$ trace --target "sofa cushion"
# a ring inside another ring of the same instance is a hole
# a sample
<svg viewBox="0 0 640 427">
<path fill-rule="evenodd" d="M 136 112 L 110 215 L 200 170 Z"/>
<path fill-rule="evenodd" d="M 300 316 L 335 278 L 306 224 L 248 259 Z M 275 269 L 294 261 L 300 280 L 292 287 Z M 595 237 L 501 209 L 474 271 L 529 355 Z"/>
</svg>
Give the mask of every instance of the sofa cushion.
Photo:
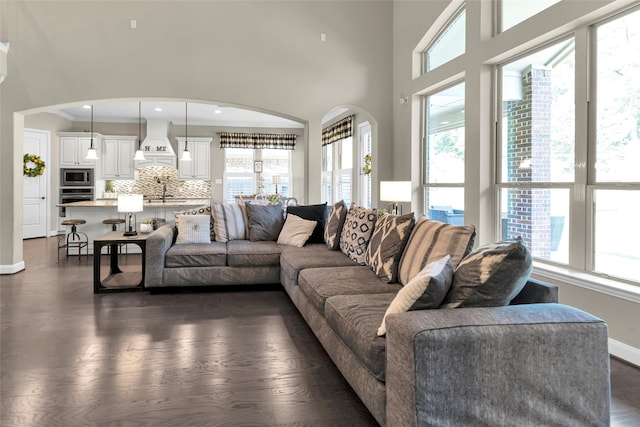
<svg viewBox="0 0 640 427">
<path fill-rule="evenodd" d="M 284 245 L 298 247 L 303 247 L 304 245 L 309 239 L 317 225 L 317 221 L 307 220 L 301 218 L 293 214 L 288 214 L 278 237 L 277 242 L 280 245 Z"/>
<path fill-rule="evenodd" d="M 438 308 L 444 299 L 451 286 L 453 275 L 453 267 L 450 261 L 450 256 L 447 255 L 440 260 L 429 264 L 422 270 L 406 285 L 397 294 L 387 309 L 381 324 L 377 331 L 378 336 L 382 336 L 386 334 L 386 319 L 389 314 L 400 313 L 410 310 L 433 309 Z"/>
<path fill-rule="evenodd" d="M 208 215 L 210 218 L 209 231 L 210 229 L 210 239 L 212 242 L 215 241 L 214 220 L 212 215 L 212 211 L 211 206 L 206 205 L 190 209 L 179 211 L 175 211 L 173 212 L 175 219 L 176 229 L 178 225 L 178 217 L 181 215 Z"/>
<path fill-rule="evenodd" d="M 341 295 L 328 298 L 325 305 L 325 316 L 328 323 L 333 330 L 350 349 L 353 353 L 379 381 L 385 381 L 386 355 L 386 339 L 376 335 L 376 331 L 387 307 L 393 299 L 396 294 L 377 294 L 375 295 Z"/>
<path fill-rule="evenodd" d="M 215 239 L 219 242 L 226 242 L 232 240 L 242 240 L 246 238 L 245 223 L 245 215 L 243 211 L 244 207 L 234 204 L 214 204 L 212 207 L 212 212 L 214 220 Z"/>
<path fill-rule="evenodd" d="M 280 261 L 281 248 L 273 241 L 256 241 L 254 242 L 246 240 L 234 240 L 226 243 L 227 247 L 227 265 L 235 267 L 270 266 L 278 266 Z"/>
<path fill-rule="evenodd" d="M 366 265 L 366 254 L 367 248 L 376 224 L 377 214 L 375 210 L 352 205 L 347 214 L 340 236 L 340 250 L 360 265 Z"/>
<path fill-rule="evenodd" d="M 444 301 L 443 308 L 473 307 L 486 307 L 507 305 L 522 290 L 528 279 L 532 269 L 532 263 L 531 254 L 519 237 L 516 241 L 508 241 L 491 244 L 480 247 L 464 258 L 455 270 L 451 288 Z"/>
<path fill-rule="evenodd" d="M 176 245 L 185 244 L 194 244 L 199 243 L 204 244 L 211 243 L 210 232 L 211 215 L 179 215 L 177 218 L 176 228 L 178 231 L 177 237 L 175 243 Z"/>
<path fill-rule="evenodd" d="M 401 256 L 415 222 L 414 213 L 399 215 L 384 215 L 378 219 L 368 247 L 366 253 L 366 262 L 383 282 L 396 282 L 398 265 Z"/>
<path fill-rule="evenodd" d="M 340 237 L 346 216 L 347 212 L 347 208 L 345 202 L 342 200 L 332 206 L 326 221 L 324 233 L 324 240 L 326 244 L 330 249 L 335 250 L 339 249 Z"/>
<path fill-rule="evenodd" d="M 249 233 L 248 238 L 252 241 L 275 241 L 277 240 L 284 223 L 283 210 L 283 206 L 279 204 L 270 204 L 264 205 L 251 203 L 245 205 L 247 213 L 249 228 Z"/>
<path fill-rule="evenodd" d="M 299 279 L 298 283 L 300 290 L 320 313 L 324 313 L 326 299 L 332 296 L 339 295 L 373 294 L 386 293 L 397 293 L 402 287 L 398 284 L 388 284 L 380 281 L 372 270 L 366 266 L 356 266 L 346 267 L 327 267 L 308 269 L 302 270 L 299 275 Z M 382 320 L 382 315 L 378 320 Z"/>
<path fill-rule="evenodd" d="M 215 242 L 207 244 L 195 244 L 173 245 L 167 251 L 165 257 L 165 267 L 170 268 L 199 267 L 222 266 L 226 266 L 226 246 L 224 243 Z"/>
<path fill-rule="evenodd" d="M 422 216 L 417 222 L 412 231 L 399 264 L 398 279 L 400 283 L 406 284 L 429 263 L 442 259 L 446 255 L 450 255 L 452 264 L 455 268 L 466 255 L 472 250 L 476 234 L 474 225 L 457 226 L 430 220 Z"/>
<path fill-rule="evenodd" d="M 324 244 L 309 244 L 301 248 L 297 248 L 284 246 L 280 258 L 281 274 L 292 284 L 297 285 L 298 281 L 299 272 L 308 268 L 312 268 L 338 266 L 355 266 L 354 262 L 340 251 L 335 251 L 330 249 Z"/>
<path fill-rule="evenodd" d="M 325 220 L 327 209 L 327 203 L 312 205 L 290 206 L 287 207 L 287 215 L 292 214 L 306 220 L 316 221 L 317 222 L 312 234 L 307 241 L 309 243 L 324 243 L 324 233 L 326 218 Z"/>
</svg>

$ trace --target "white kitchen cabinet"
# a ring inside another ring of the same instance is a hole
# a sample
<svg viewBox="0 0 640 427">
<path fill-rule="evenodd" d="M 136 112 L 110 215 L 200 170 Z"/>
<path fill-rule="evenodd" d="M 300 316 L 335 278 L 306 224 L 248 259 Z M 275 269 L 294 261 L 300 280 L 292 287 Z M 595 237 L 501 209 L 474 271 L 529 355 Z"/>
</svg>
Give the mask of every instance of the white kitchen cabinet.
<svg viewBox="0 0 640 427">
<path fill-rule="evenodd" d="M 137 169 L 148 166 L 163 166 L 167 167 L 176 168 L 176 155 L 169 155 L 165 156 L 156 154 L 152 155 L 148 154 L 150 153 L 144 152 L 145 160 L 135 160 L 135 168 Z"/>
<path fill-rule="evenodd" d="M 91 134 L 84 132 L 58 132 L 59 149 L 59 167 L 96 167 L 96 160 L 86 160 L 87 153 L 91 143 Z M 102 136 L 94 132 L 94 149 L 99 150 Z"/>
<path fill-rule="evenodd" d="M 188 149 L 191 154 L 192 161 L 185 161 L 179 160 L 179 171 L 178 175 L 179 179 L 186 179 L 211 180 L 211 146 L 212 138 L 202 137 L 188 137 Z M 185 147 L 185 137 L 178 137 L 178 158 L 182 158 L 181 157 Z"/>
<path fill-rule="evenodd" d="M 133 136 L 103 136 L 102 143 L 102 179 L 134 179 L 134 161 L 133 159 L 137 144 L 137 137 Z"/>
</svg>

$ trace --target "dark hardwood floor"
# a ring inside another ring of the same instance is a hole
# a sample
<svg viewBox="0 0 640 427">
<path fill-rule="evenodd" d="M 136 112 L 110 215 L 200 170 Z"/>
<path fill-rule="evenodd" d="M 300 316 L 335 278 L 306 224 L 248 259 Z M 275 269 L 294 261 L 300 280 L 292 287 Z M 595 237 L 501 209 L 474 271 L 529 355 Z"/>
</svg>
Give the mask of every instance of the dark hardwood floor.
<svg viewBox="0 0 640 427">
<path fill-rule="evenodd" d="M 374 426 L 378 425 L 341 376 L 285 293 L 278 288 L 266 290 L 249 288 L 215 291 L 151 295 L 147 293 L 92 294 L 92 260 L 69 258 L 56 265 L 56 240 L 51 238 L 24 241 L 26 270 L 14 275 L 0 276 L 1 357 L 0 362 L 0 426 Z M 640 426 L 640 370 L 612 358 L 612 426 Z M 125 269 L 141 262 L 138 255 L 120 257 Z"/>
</svg>

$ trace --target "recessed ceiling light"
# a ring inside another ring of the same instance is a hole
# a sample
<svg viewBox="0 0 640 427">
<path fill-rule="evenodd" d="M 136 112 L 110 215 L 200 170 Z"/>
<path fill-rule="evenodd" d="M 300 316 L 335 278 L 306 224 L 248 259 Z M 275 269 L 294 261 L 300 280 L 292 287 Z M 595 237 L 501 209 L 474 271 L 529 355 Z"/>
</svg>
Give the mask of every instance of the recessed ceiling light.
<svg viewBox="0 0 640 427">
<path fill-rule="evenodd" d="M 162 108 L 160 107 L 156 107 L 153 109 L 157 112 L 161 112 L 162 110 Z"/>
<path fill-rule="evenodd" d="M 216 114 L 221 114 L 222 112 L 222 111 L 218 109 L 213 112 Z"/>
<path fill-rule="evenodd" d="M 91 109 L 91 105 L 83 105 L 82 108 L 87 109 Z"/>
</svg>

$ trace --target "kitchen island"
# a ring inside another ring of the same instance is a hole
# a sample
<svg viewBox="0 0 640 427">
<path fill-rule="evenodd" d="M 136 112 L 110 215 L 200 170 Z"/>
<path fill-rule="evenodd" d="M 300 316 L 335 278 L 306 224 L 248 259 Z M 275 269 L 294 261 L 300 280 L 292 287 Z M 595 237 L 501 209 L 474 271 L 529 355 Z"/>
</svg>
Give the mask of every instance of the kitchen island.
<svg viewBox="0 0 640 427">
<path fill-rule="evenodd" d="M 70 203 L 59 204 L 58 207 L 65 207 L 66 216 L 60 219 L 86 219 L 86 224 L 78 226 L 78 231 L 86 233 L 89 241 L 89 253 L 93 253 L 93 240 L 111 231 L 111 225 L 102 224 L 102 220 L 119 218 L 126 219 L 126 213 L 118 212 L 117 205 L 117 199 L 103 199 L 92 201 L 82 201 Z M 142 212 L 134 213 L 136 224 L 136 230 L 140 230 L 141 220 L 154 218 L 164 220 L 167 224 L 175 221 L 174 212 L 211 204 L 211 200 L 202 198 L 168 198 L 163 201 L 159 199 L 145 199 Z M 134 252 L 139 251 L 132 244 L 131 248 Z M 118 229 L 123 231 L 125 225 L 121 225 Z M 74 253 L 70 249 L 70 254 Z"/>
</svg>

